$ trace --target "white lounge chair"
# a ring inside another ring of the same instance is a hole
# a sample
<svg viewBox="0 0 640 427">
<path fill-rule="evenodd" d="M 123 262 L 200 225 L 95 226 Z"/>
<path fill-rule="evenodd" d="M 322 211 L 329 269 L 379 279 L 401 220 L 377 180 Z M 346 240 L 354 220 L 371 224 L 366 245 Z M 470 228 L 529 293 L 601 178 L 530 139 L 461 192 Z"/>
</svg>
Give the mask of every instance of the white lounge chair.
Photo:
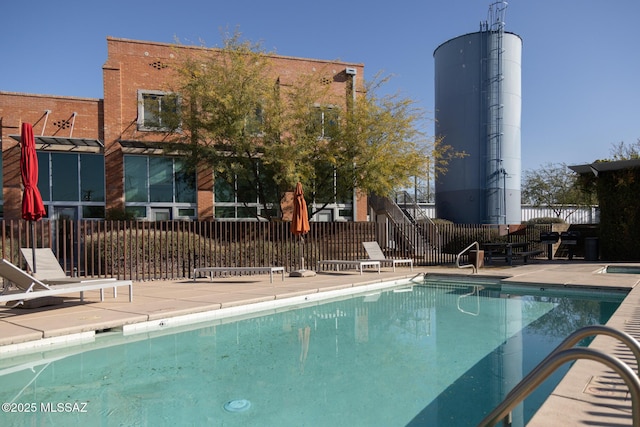
<svg viewBox="0 0 640 427">
<path fill-rule="evenodd" d="M 0 296 L 0 302 L 16 301 L 18 304 L 22 301 L 57 295 L 80 292 L 80 301 L 84 301 L 84 292 L 91 290 L 100 290 L 100 300 L 104 301 L 104 288 L 114 288 L 114 297 L 117 297 L 116 288 L 122 286 L 129 286 L 129 300 L 131 303 L 133 296 L 133 285 L 131 280 L 99 279 L 80 280 L 64 283 L 60 279 L 55 280 L 56 284 L 46 282 L 38 279 L 27 273 L 5 259 L 0 259 L 0 277 L 5 278 L 5 287 L 3 292 Z M 19 290 L 16 292 L 8 292 L 7 281 L 12 283 Z"/>
<path fill-rule="evenodd" d="M 328 266 L 332 266 L 335 271 L 340 271 L 340 267 L 355 267 L 359 272 L 362 276 L 364 268 L 369 267 L 377 269 L 378 274 L 380 274 L 380 267 L 381 263 L 379 261 L 367 260 L 318 260 L 317 263 L 317 271 L 322 271 L 324 267 Z"/>
<path fill-rule="evenodd" d="M 193 281 L 195 282 L 199 273 L 208 273 L 211 281 L 213 281 L 215 273 L 269 273 L 270 277 L 270 282 L 273 283 L 273 277 L 275 273 L 280 273 L 284 282 L 285 267 L 279 266 L 275 267 L 271 266 L 272 267 L 200 267 L 194 268 L 193 275 Z"/>
<path fill-rule="evenodd" d="M 396 265 L 409 265 L 413 272 L 413 260 L 409 258 L 403 259 L 386 258 L 382 250 L 377 242 L 374 241 L 370 242 L 363 242 L 363 245 L 368 256 L 369 260 L 378 261 L 383 265 L 393 265 L 393 270 L 395 273 Z"/>
<path fill-rule="evenodd" d="M 116 280 L 112 278 L 81 278 L 68 276 L 60 264 L 56 256 L 50 248 L 35 248 L 36 260 L 36 268 L 34 268 L 33 261 L 33 249 L 29 248 L 20 248 L 21 253 L 28 266 L 28 273 L 48 285 L 65 284 L 80 282 L 84 283 L 94 281 Z"/>
<path fill-rule="evenodd" d="M 29 272 L 35 277 L 41 279 L 46 279 L 46 281 L 53 281 L 64 280 L 68 282 L 75 279 L 68 276 L 61 266 L 56 256 L 50 248 L 36 248 L 35 251 L 36 264 L 34 269 L 33 258 L 34 249 L 30 248 L 21 248 L 20 250 L 23 257 L 27 264 Z"/>
</svg>

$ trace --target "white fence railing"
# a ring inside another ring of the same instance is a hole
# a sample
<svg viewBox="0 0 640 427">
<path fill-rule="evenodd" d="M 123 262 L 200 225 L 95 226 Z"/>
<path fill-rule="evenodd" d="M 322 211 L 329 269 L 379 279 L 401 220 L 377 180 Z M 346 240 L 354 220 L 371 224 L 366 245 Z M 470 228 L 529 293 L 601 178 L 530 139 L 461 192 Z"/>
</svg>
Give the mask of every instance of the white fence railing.
<svg viewBox="0 0 640 427">
<path fill-rule="evenodd" d="M 560 218 L 571 224 L 594 224 L 599 223 L 599 206 L 585 207 L 568 206 L 560 210 Z M 523 205 L 521 211 L 521 220 L 524 222 L 535 218 L 548 217 L 558 217 L 556 211 L 551 207 L 536 207 Z M 432 218 L 437 218 L 435 208 L 435 204 L 422 204 L 421 202 L 420 206 L 423 210 L 425 214 Z"/>
<path fill-rule="evenodd" d="M 594 224 L 599 223 L 599 216 L 600 212 L 598 206 L 583 207 L 570 206 L 559 210 L 560 214 L 559 217 L 561 218 L 570 224 Z M 522 221 L 527 221 L 531 219 L 543 217 L 557 217 L 557 209 L 555 210 L 551 207 L 536 207 L 524 205 L 522 207 Z"/>
</svg>

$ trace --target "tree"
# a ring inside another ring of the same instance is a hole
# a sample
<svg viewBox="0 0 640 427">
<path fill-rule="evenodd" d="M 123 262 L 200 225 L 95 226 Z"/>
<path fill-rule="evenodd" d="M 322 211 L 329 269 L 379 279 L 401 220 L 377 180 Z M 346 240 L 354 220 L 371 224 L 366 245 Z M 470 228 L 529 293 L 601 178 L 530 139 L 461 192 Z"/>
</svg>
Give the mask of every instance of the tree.
<svg viewBox="0 0 640 427">
<path fill-rule="evenodd" d="M 611 161 L 625 160 L 640 159 L 640 138 L 634 143 L 628 145 L 622 142 L 616 144 L 612 144 L 612 147 L 610 151 L 611 157 Z"/>
<path fill-rule="evenodd" d="M 612 157 L 602 160 L 598 160 L 594 163 L 603 162 L 607 162 L 640 159 L 640 137 L 635 143 L 629 144 L 624 144 L 626 142 L 612 143 L 610 150 L 610 156 Z M 588 195 L 592 200 L 598 200 L 602 197 L 610 197 L 605 193 L 611 189 L 599 189 L 603 193 L 599 194 L 597 182 L 598 180 L 596 175 L 590 173 L 588 174 L 578 175 L 577 180 L 578 185 L 582 192 Z M 635 179 L 631 176 L 628 176 L 629 182 L 630 183 Z"/>
<path fill-rule="evenodd" d="M 194 54 L 183 58 L 175 64 L 178 78 L 169 89 L 178 95 L 179 102 L 177 111 L 163 111 L 169 117 L 165 122 L 175 124 L 168 131 L 172 143 L 168 147 L 172 150 L 179 150 L 184 156 L 186 168 L 192 172 L 212 167 L 216 183 L 227 183 L 226 191 L 237 194 L 239 201 L 247 203 L 258 199 L 268 213 L 273 206 L 269 205 L 278 200 L 278 189 L 273 186 L 273 172 L 269 167 L 268 159 L 265 155 L 265 149 L 271 141 L 278 138 L 279 124 L 275 122 L 280 106 L 277 81 L 271 77 L 269 55 L 261 50 L 260 46 L 241 40 L 238 33 L 224 40 L 224 48 L 217 50 L 199 50 Z M 218 189 L 223 192 L 223 186 L 218 185 Z"/>
<path fill-rule="evenodd" d="M 584 173 L 580 175 L 581 186 L 597 195 L 600 207 L 599 240 L 602 258 L 606 260 L 627 261 L 635 261 L 639 259 L 638 248 L 638 241 L 640 237 L 640 201 L 638 197 L 640 190 L 640 169 L 632 162 L 628 163 L 623 161 L 640 159 L 640 138 L 635 144 L 627 145 L 623 142 L 613 145 L 611 151 L 611 159 L 593 162 L 593 171 Z M 600 162 L 606 165 L 602 169 L 597 166 Z M 613 163 L 606 166 L 607 162 Z"/>
<path fill-rule="evenodd" d="M 523 176 L 521 197 L 523 203 L 535 206 L 541 206 L 550 207 L 558 218 L 571 207 L 563 219 L 566 220 L 580 206 L 593 204 L 593 198 L 591 194 L 584 192 L 578 184 L 578 177 L 563 163 L 548 163 L 538 170 L 526 170 Z"/>
<path fill-rule="evenodd" d="M 329 141 L 332 160 L 354 186 L 367 193 L 373 192 L 381 196 L 389 196 L 397 189 L 409 185 L 413 176 L 424 174 L 424 168 L 427 163 L 427 140 L 419 128 L 419 124 L 424 115 L 422 110 L 417 108 L 413 100 L 395 94 L 380 96 L 377 92 L 389 78 L 377 78 L 365 84 L 365 91 L 353 102 L 353 108 L 349 109 L 342 115 L 337 137 Z"/>
<path fill-rule="evenodd" d="M 378 96 L 377 91 L 388 79 L 379 79 L 364 83 L 364 90 L 351 98 L 321 80 L 330 72 L 322 69 L 300 75 L 282 85 L 272 63 L 273 56 L 263 50 L 261 46 L 242 39 L 238 32 L 225 38 L 223 48 L 199 50 L 175 63 L 178 78 L 170 90 L 178 95 L 178 110 L 162 112 L 168 116 L 162 123 L 173 123 L 167 134 L 170 149 L 182 151 L 187 165 L 192 171 L 213 168 L 216 181 L 223 180 L 234 190 L 253 200 L 257 197 L 268 217 L 283 195 L 301 181 L 305 187 L 305 195 L 321 205 L 351 199 L 354 189 L 366 194 L 390 195 L 394 189 L 407 185 L 414 176 L 424 174 L 427 155 L 445 153 L 446 149 L 429 142 L 419 128 L 419 122 L 424 116 L 411 99 L 394 96 Z M 446 164 L 445 156 L 436 160 L 438 164 Z"/>
</svg>

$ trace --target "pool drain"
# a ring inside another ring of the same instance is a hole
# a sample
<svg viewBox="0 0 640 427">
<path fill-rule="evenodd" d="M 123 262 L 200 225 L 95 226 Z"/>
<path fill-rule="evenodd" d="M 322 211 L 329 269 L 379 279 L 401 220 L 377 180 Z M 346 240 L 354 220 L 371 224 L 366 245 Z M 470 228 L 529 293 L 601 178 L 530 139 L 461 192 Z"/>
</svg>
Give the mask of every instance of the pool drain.
<svg viewBox="0 0 640 427">
<path fill-rule="evenodd" d="M 232 400 L 224 404 L 224 409 L 229 412 L 243 412 L 247 410 L 251 407 L 251 401 L 244 399 L 235 399 L 237 400 Z"/>
</svg>

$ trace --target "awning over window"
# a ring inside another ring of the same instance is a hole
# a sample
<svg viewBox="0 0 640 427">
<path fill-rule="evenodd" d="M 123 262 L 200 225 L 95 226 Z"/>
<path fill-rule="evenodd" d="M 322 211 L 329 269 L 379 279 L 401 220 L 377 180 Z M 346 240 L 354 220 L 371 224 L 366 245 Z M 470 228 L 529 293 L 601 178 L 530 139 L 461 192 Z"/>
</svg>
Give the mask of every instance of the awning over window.
<svg viewBox="0 0 640 427">
<path fill-rule="evenodd" d="M 167 144 L 160 142 L 151 142 L 132 140 L 119 140 L 123 153 L 128 154 L 140 154 L 163 155 L 176 155 L 180 154 L 174 151 L 170 152 L 167 152 L 166 149 Z"/>
<path fill-rule="evenodd" d="M 102 141 L 95 139 L 48 136 L 34 136 L 36 148 L 36 150 L 47 151 L 70 151 L 96 153 L 101 153 L 105 150 Z M 13 139 L 19 142 L 21 141 L 21 135 L 8 135 Z"/>
<path fill-rule="evenodd" d="M 163 150 L 161 143 L 154 142 L 150 142 L 131 140 L 119 140 L 123 152 L 127 154 L 162 154 Z"/>
</svg>

